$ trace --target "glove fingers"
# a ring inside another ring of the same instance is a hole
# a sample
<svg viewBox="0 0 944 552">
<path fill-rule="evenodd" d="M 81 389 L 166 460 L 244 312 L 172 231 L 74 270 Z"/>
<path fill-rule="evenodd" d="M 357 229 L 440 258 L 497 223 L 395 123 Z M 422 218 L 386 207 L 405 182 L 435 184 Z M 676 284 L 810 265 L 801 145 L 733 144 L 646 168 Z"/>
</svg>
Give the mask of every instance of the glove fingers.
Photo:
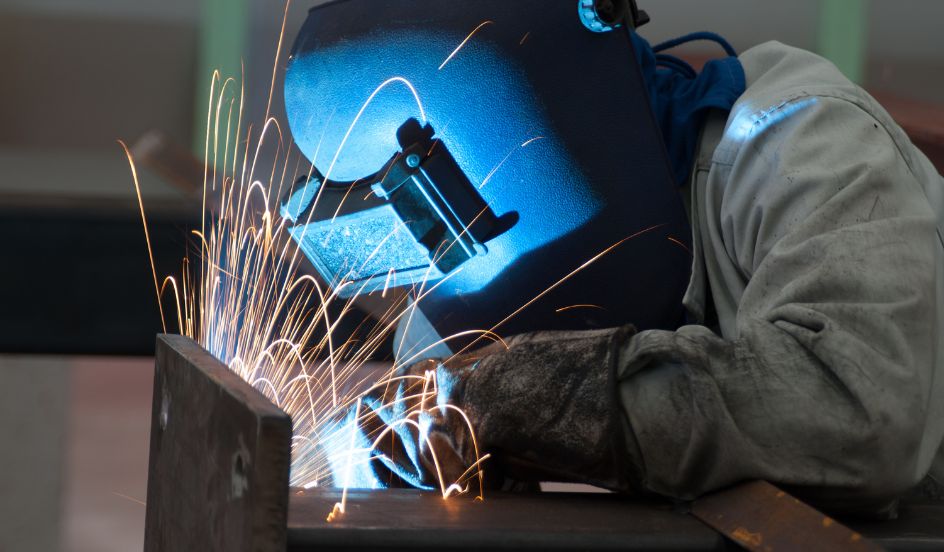
<svg viewBox="0 0 944 552">
<path fill-rule="evenodd" d="M 464 488 L 464 481 L 460 480 L 469 478 L 465 473 L 469 465 L 455 446 L 450 435 L 436 431 L 431 431 L 428 436 L 428 441 L 425 445 L 421 459 L 422 467 L 427 476 L 427 484 L 448 487 L 454 483 L 458 483 Z"/>
</svg>

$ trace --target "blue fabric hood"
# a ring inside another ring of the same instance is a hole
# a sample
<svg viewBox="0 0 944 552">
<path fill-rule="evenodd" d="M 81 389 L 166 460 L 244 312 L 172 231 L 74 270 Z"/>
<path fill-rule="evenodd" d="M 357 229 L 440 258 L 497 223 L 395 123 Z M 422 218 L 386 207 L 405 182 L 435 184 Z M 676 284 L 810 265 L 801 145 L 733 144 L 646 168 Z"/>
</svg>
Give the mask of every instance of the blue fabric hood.
<svg viewBox="0 0 944 552">
<path fill-rule="evenodd" d="M 726 41 L 714 33 L 695 33 L 653 47 L 636 32 L 630 32 L 637 60 L 648 90 L 652 110 L 661 129 L 676 182 L 681 186 L 690 176 L 699 134 L 706 112 L 711 109 L 719 109 L 729 111 L 745 90 L 746 82 L 744 70 L 734 51 Z M 729 57 L 709 61 L 697 75 L 689 65 L 677 58 L 659 53 L 665 50 L 695 40 L 712 40 L 722 45 Z"/>
</svg>

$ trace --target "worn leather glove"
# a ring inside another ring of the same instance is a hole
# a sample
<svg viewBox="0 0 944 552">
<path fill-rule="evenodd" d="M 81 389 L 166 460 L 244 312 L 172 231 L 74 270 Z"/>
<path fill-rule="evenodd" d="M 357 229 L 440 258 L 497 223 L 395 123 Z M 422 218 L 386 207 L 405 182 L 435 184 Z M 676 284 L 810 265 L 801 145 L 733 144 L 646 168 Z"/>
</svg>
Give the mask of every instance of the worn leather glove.
<svg viewBox="0 0 944 552">
<path fill-rule="evenodd" d="M 463 488 L 477 476 L 481 458 L 490 455 L 484 466 L 490 482 L 500 481 L 507 477 L 520 481 L 566 481 L 587 483 L 615 490 L 628 490 L 634 471 L 626 449 L 627 435 L 616 394 L 615 371 L 619 349 L 636 330 L 628 326 L 614 329 L 574 332 L 542 332 L 515 336 L 502 345 L 498 343 L 446 361 L 427 360 L 400 370 L 384 390 L 365 400 L 361 427 L 376 445 L 372 469 L 382 483 L 396 485 L 402 482 L 422 488 L 438 488 L 446 492 L 454 482 Z"/>
</svg>

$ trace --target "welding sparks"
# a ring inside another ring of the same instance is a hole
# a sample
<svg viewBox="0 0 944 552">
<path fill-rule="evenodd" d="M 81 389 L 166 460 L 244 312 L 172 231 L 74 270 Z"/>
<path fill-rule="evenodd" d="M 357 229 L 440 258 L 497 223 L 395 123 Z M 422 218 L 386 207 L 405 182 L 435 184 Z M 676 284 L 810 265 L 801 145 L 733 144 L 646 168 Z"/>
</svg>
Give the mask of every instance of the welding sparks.
<svg viewBox="0 0 944 552">
<path fill-rule="evenodd" d="M 481 190 L 493 177 L 512 156 L 516 152 L 527 147 L 533 143 L 543 139 L 543 136 L 538 136 L 527 140 L 509 151 L 505 156 L 486 176 L 478 187 Z"/>
<path fill-rule="evenodd" d="M 555 310 L 556 313 L 560 313 L 580 309 L 589 309 L 606 310 L 602 306 L 590 304 L 577 304 L 559 308 Z"/>
<path fill-rule="evenodd" d="M 671 242 L 685 250 L 689 255 L 693 255 L 691 248 L 675 237 L 670 236 L 666 239 Z"/>
<path fill-rule="evenodd" d="M 389 386 L 399 365 L 389 366 L 378 375 L 364 368 L 403 317 L 413 313 L 406 303 L 411 298 L 415 303 L 437 287 L 420 281 L 412 293 L 393 301 L 385 315 L 373 325 L 363 322 L 365 334 L 338 344 L 334 338 L 342 322 L 352 314 L 353 298 L 342 302 L 338 293 L 354 284 L 341 274 L 336 281 L 323 283 L 300 271 L 301 258 L 297 244 L 288 233 L 288 222 L 278 215 L 279 202 L 297 178 L 288 168 L 303 166 L 284 139 L 278 121 L 269 116 L 256 134 L 250 124 L 245 137 L 238 136 L 243 126 L 243 87 L 215 72 L 212 78 L 207 124 L 201 228 L 194 231 L 196 263 L 185 258 L 180 278 L 169 276 L 159 285 L 134 160 L 123 142 L 138 196 L 156 294 L 165 332 L 167 315 L 176 311 L 176 331 L 193 339 L 290 415 L 293 421 L 291 485 L 299 487 L 337 486 L 343 490 L 341 499 L 329 518 L 344 515 L 348 490 L 361 484 L 354 476 L 361 463 L 381 460 L 356 434 L 366 417 L 362 403 L 365 394 Z M 480 477 L 482 457 L 478 456 L 458 481 L 444 480 L 437 482 L 444 498 L 469 491 L 469 478 Z M 400 84 L 411 90 L 423 121 L 426 114 L 414 86 L 400 76 L 382 82 L 365 102 L 348 131 L 349 135 L 375 96 L 389 85 Z M 402 409 L 395 398 L 384 406 L 403 410 L 402 419 L 392 420 L 389 429 L 416 423 L 430 405 Z M 339 451 L 330 447 L 337 422 L 353 413 L 350 427 L 346 425 Z M 333 455 L 344 459 L 341 470 L 332 467 Z M 342 154 L 343 140 L 332 160 L 332 168 Z M 434 477 L 446 477 L 436 466 Z M 275 158 L 270 166 L 261 159 Z M 376 433 L 364 436 L 376 440 Z"/>
<path fill-rule="evenodd" d="M 118 142 L 122 148 L 129 162 L 131 172 L 138 202 L 146 239 L 148 253 L 152 271 L 153 281 L 158 302 L 162 324 L 163 331 L 166 332 L 166 325 L 164 322 L 164 317 L 163 308 L 161 302 L 161 293 L 157 281 L 157 277 L 146 217 L 141 196 L 140 186 L 137 174 L 137 169 L 131 154 L 127 146 L 124 142 L 119 140 Z"/>
<path fill-rule="evenodd" d="M 310 164 L 305 179 L 298 169 L 308 163 L 285 141 L 280 123 L 269 115 L 271 95 L 261 130 L 243 121 L 244 86 L 213 72 L 206 129 L 201 227 L 194 231 L 196 263 L 184 258 L 181 277 L 168 277 L 159 285 L 134 160 L 123 142 L 136 189 L 163 327 L 167 331 L 166 301 L 174 305 L 178 333 L 189 336 L 291 416 L 293 427 L 290 485 L 304 488 L 340 486 L 341 498 L 328 516 L 328 522 L 346 514 L 348 490 L 382 483 L 359 478 L 372 463 L 396 464 L 396 459 L 383 452 L 383 440 L 405 430 L 417 436 L 418 445 L 428 456 L 432 480 L 444 499 L 469 492 L 478 479 L 477 499 L 483 499 L 483 463 L 489 456 L 480 452 L 471 419 L 460 409 L 448 403 L 434 372 L 419 376 L 399 376 L 399 370 L 445 342 L 473 338 L 473 344 L 485 339 L 507 345 L 494 330 L 633 236 L 619 242 L 595 256 L 520 307 L 490 329 L 469 330 L 444 338 L 418 351 L 397 351 L 396 362 L 377 373 L 367 370 L 367 364 L 402 321 L 410 321 L 421 302 L 463 268 L 429 281 L 432 268 L 404 294 L 387 293 L 394 284 L 394 267 L 388 273 L 381 295 L 391 299 L 386 311 L 375 323 L 361 322 L 359 337 L 335 342 L 341 324 L 352 315 L 354 298 L 363 293 L 350 278 L 361 266 L 326 283 L 303 273 L 299 243 L 289 233 L 289 222 L 279 215 L 280 199 L 293 194 L 295 182 L 308 182 L 315 170 Z M 446 474 L 442 463 L 448 451 L 437 451 L 428 434 L 431 417 L 451 417 L 454 426 L 469 434 L 475 457 L 463 460 L 464 472 Z M 410 81 L 397 75 L 381 83 L 363 103 L 333 155 L 323 180 L 329 180 L 350 136 L 375 97 L 391 85 L 405 86 L 412 94 L 423 123 L 427 115 L 418 92 Z M 512 149 L 478 186 L 484 187 L 516 151 L 544 138 L 537 135 Z M 442 63 L 443 69 L 481 29 L 493 22 L 487 20 L 474 29 Z M 388 394 L 407 382 L 420 386 L 422 391 Z M 381 414 L 386 417 L 380 427 L 364 429 Z M 319 187 L 312 202 L 317 205 L 324 187 Z M 454 243 L 435 253 L 443 256 Z M 364 262 L 371 262 L 382 244 Z M 563 310 L 594 305 L 574 305 Z"/>
<path fill-rule="evenodd" d="M 131 496 L 114 491 L 110 492 L 116 496 L 131 502 L 138 504 L 142 506 L 146 506 L 145 502 L 139 499 L 132 497 Z"/>
<path fill-rule="evenodd" d="M 486 20 L 477 26 L 447 57 L 438 68 L 438 70 L 442 70 L 466 45 L 480 30 L 486 26 L 495 23 L 490 20 Z"/>
<path fill-rule="evenodd" d="M 346 469 L 342 494 L 342 498 L 340 502 L 335 504 L 332 511 L 326 519 L 329 523 L 338 516 L 345 513 L 348 491 L 350 484 L 350 477 L 353 461 L 349 461 Z M 359 397 L 356 404 L 354 419 L 351 424 L 349 450 L 354 450 L 355 440 L 357 434 L 358 426 L 357 422 L 360 417 L 361 401 Z"/>
</svg>

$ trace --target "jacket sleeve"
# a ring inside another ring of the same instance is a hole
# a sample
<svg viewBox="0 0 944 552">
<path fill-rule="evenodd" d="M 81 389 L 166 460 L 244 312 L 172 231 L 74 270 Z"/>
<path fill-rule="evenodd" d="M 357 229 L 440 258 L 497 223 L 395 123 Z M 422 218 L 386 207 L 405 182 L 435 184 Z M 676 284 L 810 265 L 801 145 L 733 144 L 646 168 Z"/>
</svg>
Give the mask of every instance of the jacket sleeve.
<svg viewBox="0 0 944 552">
<path fill-rule="evenodd" d="M 867 111 L 843 99 L 816 96 L 797 103 L 788 116 L 744 138 L 729 163 L 713 165 L 706 216 L 709 228 L 704 251 L 743 283 L 711 281 L 711 285 L 744 286 L 737 305 L 732 335 L 718 335 L 704 326 L 686 326 L 674 332 L 646 331 L 624 343 L 618 367 L 618 390 L 641 487 L 662 494 L 687 499 L 745 479 L 766 479 L 829 502 L 892 498 L 920 480 L 938 443 L 929 443 L 929 428 L 942 422 L 928 419 L 934 375 L 934 359 L 941 335 L 936 280 L 942 278 L 940 245 L 934 216 L 922 189 L 888 131 Z"/>
</svg>

